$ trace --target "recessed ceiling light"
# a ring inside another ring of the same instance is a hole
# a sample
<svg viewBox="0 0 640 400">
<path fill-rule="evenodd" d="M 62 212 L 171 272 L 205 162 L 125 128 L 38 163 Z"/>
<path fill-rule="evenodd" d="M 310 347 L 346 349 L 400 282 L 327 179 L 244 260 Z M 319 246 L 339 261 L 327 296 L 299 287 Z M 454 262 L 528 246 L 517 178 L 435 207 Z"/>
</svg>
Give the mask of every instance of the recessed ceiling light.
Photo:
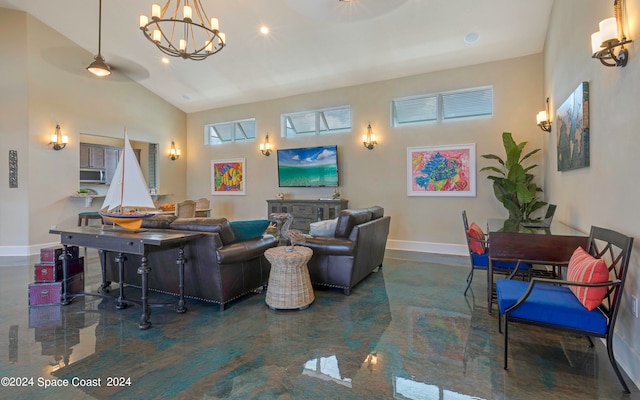
<svg viewBox="0 0 640 400">
<path fill-rule="evenodd" d="M 268 27 L 263 25 L 263 26 L 260 27 L 260 31 L 263 35 L 267 35 L 269 33 L 269 29 Z"/>
<path fill-rule="evenodd" d="M 161 60 L 161 62 L 165 64 L 169 64 L 170 62 L 170 61 L 167 57 L 163 57 Z"/>
<path fill-rule="evenodd" d="M 478 33 L 474 32 L 470 32 L 472 33 L 469 33 L 465 36 L 464 41 L 467 43 L 472 43 L 476 42 L 479 38 L 479 37 Z"/>
</svg>

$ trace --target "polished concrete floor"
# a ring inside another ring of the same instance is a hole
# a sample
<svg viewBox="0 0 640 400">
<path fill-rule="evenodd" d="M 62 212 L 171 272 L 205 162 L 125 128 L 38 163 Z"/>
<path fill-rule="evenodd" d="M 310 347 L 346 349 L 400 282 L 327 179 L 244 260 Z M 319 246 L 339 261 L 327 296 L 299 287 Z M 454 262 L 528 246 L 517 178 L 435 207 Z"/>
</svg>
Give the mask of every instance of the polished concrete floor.
<svg viewBox="0 0 640 400">
<path fill-rule="evenodd" d="M 187 314 L 178 314 L 167 307 L 152 307 L 152 328 L 143 332 L 136 327 L 141 313 L 139 305 L 116 311 L 113 299 L 81 296 L 68 306 L 28 307 L 27 286 L 32 280 L 34 259 L 0 259 L 0 374 L 3 378 L 0 398 L 5 399 L 428 399 L 458 400 L 469 399 L 640 399 L 639 390 L 628 381 L 634 392 L 624 395 L 599 340 L 592 349 L 584 338 L 514 324 L 511 330 L 509 371 L 502 370 L 503 338 L 497 331 L 497 315 L 489 315 L 484 301 L 486 288 L 482 273 L 475 278 L 471 295 L 462 296 L 468 268 L 446 258 L 423 260 L 387 258 L 383 268 L 358 285 L 349 297 L 332 290 L 315 290 L 316 302 L 303 311 L 273 311 L 264 304 L 265 293 L 256 293 L 234 302 L 224 313 L 213 305 L 189 300 Z M 94 292 L 100 279 L 97 255 L 87 253 L 86 290 Z M 140 295 L 136 288 L 127 288 L 128 297 Z M 153 300 L 165 301 L 173 299 L 153 294 Z M 43 386 L 68 383 L 69 387 Z"/>
</svg>

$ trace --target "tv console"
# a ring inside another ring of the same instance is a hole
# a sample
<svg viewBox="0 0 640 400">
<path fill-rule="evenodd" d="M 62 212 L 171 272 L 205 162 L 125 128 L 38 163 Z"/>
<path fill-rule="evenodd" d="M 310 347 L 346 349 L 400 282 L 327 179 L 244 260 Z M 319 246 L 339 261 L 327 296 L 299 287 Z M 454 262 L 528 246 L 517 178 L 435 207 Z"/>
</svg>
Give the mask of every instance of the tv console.
<svg viewBox="0 0 640 400">
<path fill-rule="evenodd" d="M 348 208 L 348 200 L 342 199 L 293 200 L 286 200 L 275 199 L 266 201 L 268 205 L 267 218 L 270 219 L 271 213 L 288 213 L 295 217 L 290 228 L 299 230 L 304 233 L 308 233 L 310 228 L 310 223 L 318 221 L 337 218 L 342 210 Z"/>
</svg>

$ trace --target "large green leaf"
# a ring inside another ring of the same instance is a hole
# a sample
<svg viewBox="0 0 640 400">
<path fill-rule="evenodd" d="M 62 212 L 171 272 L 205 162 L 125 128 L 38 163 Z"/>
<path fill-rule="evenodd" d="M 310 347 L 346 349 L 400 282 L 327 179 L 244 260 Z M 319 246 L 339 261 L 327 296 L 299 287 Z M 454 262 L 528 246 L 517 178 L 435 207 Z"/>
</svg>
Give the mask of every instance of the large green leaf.
<svg viewBox="0 0 640 400">
<path fill-rule="evenodd" d="M 497 168 L 492 166 L 488 166 L 481 169 L 480 171 L 492 171 L 497 173 L 503 176 L 505 175 L 504 171 L 501 170 Z"/>
<path fill-rule="evenodd" d="M 528 219 L 533 212 L 547 204 L 536 199 L 536 195 L 543 190 L 534 183 L 534 175 L 529 172 L 539 165 L 523 166 L 523 162 L 541 150 L 539 148 L 522 155 L 523 151 L 528 142 L 515 143 L 510 132 L 503 132 L 502 139 L 506 155 L 506 160 L 494 154 L 481 155 L 485 159 L 497 161 L 502 168 L 491 166 L 483 167 L 480 171 L 487 171 L 498 175 L 488 175 L 488 179 L 493 181 L 494 196 L 508 210 L 510 219 L 519 220 Z"/>
</svg>

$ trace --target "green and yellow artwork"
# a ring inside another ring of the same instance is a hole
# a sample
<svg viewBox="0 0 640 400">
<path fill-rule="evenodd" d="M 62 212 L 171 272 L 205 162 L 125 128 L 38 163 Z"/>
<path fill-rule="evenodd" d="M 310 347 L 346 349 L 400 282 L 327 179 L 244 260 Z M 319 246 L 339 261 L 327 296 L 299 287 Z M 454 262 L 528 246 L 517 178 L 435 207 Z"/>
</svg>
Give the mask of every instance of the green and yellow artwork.
<svg viewBox="0 0 640 400">
<path fill-rule="evenodd" d="M 228 160 L 214 160 L 211 162 L 212 174 L 212 194 L 241 195 L 245 194 L 245 159 L 230 159 Z"/>
</svg>

